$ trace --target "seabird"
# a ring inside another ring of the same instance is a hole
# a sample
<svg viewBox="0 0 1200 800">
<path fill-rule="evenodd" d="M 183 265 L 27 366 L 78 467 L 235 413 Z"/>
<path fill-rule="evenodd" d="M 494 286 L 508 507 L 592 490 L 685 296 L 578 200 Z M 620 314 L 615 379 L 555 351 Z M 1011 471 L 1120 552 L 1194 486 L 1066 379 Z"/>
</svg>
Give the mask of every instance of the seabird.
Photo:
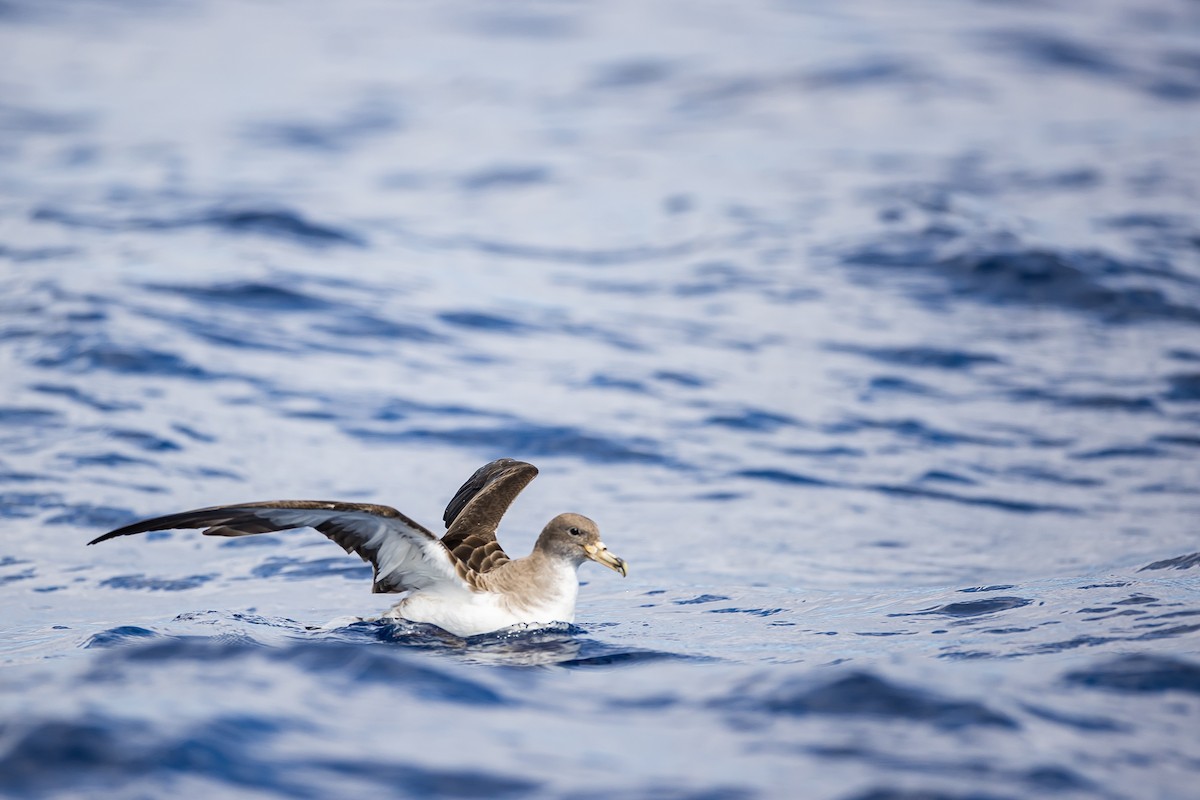
<svg viewBox="0 0 1200 800">
<path fill-rule="evenodd" d="M 383 618 L 433 624 L 461 638 L 518 625 L 573 621 L 578 590 L 577 567 L 589 559 L 627 575 L 627 563 L 608 551 L 593 520 L 573 512 L 557 515 L 544 527 L 530 555 L 511 560 L 495 537 L 501 517 L 538 472 L 534 465 L 505 457 L 482 466 L 458 490 L 442 515 L 448 531 L 441 537 L 389 506 L 336 501 L 285 500 L 210 507 L 158 517 L 119 528 L 94 539 L 89 545 L 126 535 L 182 528 L 205 528 L 203 535 L 234 537 L 306 527 L 314 528 L 372 565 L 374 593 L 407 593 Z"/>
</svg>

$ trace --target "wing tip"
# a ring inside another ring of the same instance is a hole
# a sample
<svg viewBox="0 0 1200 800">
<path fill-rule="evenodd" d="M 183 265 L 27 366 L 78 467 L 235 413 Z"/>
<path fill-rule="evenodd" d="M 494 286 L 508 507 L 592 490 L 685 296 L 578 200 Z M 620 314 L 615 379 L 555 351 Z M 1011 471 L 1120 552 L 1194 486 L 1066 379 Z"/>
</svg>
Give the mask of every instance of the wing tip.
<svg viewBox="0 0 1200 800">
<path fill-rule="evenodd" d="M 87 546 L 94 545 L 133 532 L 128 529 L 134 526 L 125 526 L 112 530 L 97 537 L 88 542 Z"/>
</svg>

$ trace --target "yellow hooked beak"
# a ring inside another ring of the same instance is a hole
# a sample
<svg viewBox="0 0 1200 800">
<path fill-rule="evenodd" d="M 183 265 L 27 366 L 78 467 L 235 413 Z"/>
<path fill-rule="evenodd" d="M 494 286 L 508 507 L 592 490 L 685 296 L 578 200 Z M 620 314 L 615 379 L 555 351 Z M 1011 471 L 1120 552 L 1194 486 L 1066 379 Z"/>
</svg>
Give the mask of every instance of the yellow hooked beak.
<svg viewBox="0 0 1200 800">
<path fill-rule="evenodd" d="M 627 577 L 627 565 L 625 561 L 610 552 L 603 543 L 585 545 L 584 549 L 590 559 L 610 568 L 620 573 L 623 577 Z"/>
</svg>

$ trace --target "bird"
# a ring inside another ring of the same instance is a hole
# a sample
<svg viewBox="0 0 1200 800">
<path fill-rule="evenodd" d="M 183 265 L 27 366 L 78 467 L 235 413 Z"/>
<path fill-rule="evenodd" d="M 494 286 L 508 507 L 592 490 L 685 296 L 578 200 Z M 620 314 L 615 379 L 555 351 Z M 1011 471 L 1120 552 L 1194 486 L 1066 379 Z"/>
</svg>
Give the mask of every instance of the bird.
<svg viewBox="0 0 1200 800">
<path fill-rule="evenodd" d="M 289 500 L 253 502 L 196 509 L 140 521 L 105 533 L 87 544 L 93 545 L 123 536 L 162 530 L 202 528 L 205 536 L 237 537 L 307 527 L 320 531 L 347 551 L 356 553 L 373 567 L 372 592 L 405 594 L 381 619 L 431 624 L 461 638 L 490 633 L 518 625 L 535 626 L 574 621 L 579 582 L 576 569 L 588 559 L 628 576 L 627 562 L 608 551 L 595 522 L 578 513 L 561 513 L 546 523 L 529 555 L 512 560 L 495 538 L 500 520 L 517 496 L 539 473 L 533 464 L 502 457 L 479 468 L 456 492 L 442 515 L 447 531 L 440 537 L 390 506 L 340 501 Z"/>
</svg>

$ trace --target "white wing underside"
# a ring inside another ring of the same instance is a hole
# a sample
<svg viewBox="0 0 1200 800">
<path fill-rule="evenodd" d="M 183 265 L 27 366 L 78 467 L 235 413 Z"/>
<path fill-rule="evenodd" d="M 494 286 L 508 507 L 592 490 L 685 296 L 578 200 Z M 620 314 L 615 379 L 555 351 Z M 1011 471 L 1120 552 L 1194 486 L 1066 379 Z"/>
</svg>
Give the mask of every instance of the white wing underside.
<svg viewBox="0 0 1200 800">
<path fill-rule="evenodd" d="M 467 591 L 471 587 L 457 575 L 451 556 L 444 546 L 426 531 L 410 527 L 400 520 L 364 512 L 316 509 L 266 508 L 256 510 L 256 514 L 278 530 L 311 527 L 324 533 L 350 553 L 356 553 L 375 568 L 375 592 L 399 592 L 421 589 L 448 581 Z M 246 535 L 237 531 L 217 526 L 204 532 L 210 535 Z"/>
</svg>

